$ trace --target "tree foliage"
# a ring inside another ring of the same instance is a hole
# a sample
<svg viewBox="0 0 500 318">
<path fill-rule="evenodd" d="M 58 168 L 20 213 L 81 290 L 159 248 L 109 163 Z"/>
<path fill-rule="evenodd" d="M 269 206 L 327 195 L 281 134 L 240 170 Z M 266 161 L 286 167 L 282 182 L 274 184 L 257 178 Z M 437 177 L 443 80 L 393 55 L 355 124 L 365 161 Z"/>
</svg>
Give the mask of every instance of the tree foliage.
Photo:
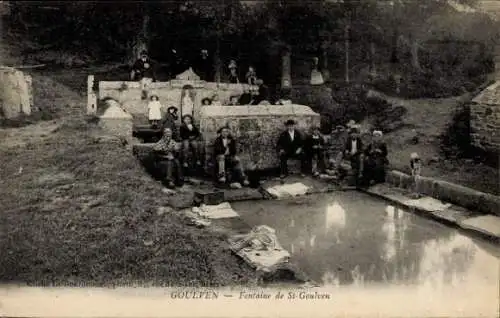
<svg viewBox="0 0 500 318">
<path fill-rule="evenodd" d="M 135 1 L 116 2 L 100 1 L 87 2 L 39 1 L 23 1 L 11 2 L 10 28 L 37 43 L 44 49 L 51 48 L 87 54 L 96 58 L 116 60 L 126 55 L 140 38 L 147 18 L 147 43 L 153 57 L 163 63 L 173 58 L 170 52 L 174 49 L 188 60 L 196 56 L 203 47 L 216 54 L 223 60 L 234 58 L 253 64 L 279 56 L 284 47 L 290 47 L 295 57 L 309 58 L 327 50 L 326 56 L 333 56 L 332 68 L 342 64 L 345 36 L 349 36 L 351 57 L 353 68 L 365 64 L 376 58 L 378 64 L 391 62 L 391 55 L 401 66 L 412 65 L 416 72 L 425 72 L 429 63 L 425 60 L 433 54 L 425 43 L 437 39 L 449 41 L 471 39 L 487 47 L 498 34 L 492 31 L 494 25 L 484 15 L 456 9 L 464 5 L 473 5 L 476 0 L 401 0 L 381 1 L 375 0 L 253 1 L 223 0 L 171 0 L 159 2 Z M 261 68 L 270 69 L 269 65 L 262 62 Z M 344 33 L 348 26 L 349 34 Z"/>
</svg>

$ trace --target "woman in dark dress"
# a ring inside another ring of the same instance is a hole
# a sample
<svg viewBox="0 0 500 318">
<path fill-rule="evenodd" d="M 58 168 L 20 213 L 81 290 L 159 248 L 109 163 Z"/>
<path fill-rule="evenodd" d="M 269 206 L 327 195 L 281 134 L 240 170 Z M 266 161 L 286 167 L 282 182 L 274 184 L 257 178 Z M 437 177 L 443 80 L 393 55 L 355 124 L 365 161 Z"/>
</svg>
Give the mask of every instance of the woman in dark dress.
<svg viewBox="0 0 500 318">
<path fill-rule="evenodd" d="M 365 160 L 363 174 L 363 185 L 368 186 L 373 182 L 376 184 L 385 182 L 386 168 L 388 164 L 388 160 L 387 158 L 388 152 L 386 143 L 383 140 L 383 133 L 377 129 L 373 134 L 372 142 L 366 147 L 365 152 Z"/>
</svg>

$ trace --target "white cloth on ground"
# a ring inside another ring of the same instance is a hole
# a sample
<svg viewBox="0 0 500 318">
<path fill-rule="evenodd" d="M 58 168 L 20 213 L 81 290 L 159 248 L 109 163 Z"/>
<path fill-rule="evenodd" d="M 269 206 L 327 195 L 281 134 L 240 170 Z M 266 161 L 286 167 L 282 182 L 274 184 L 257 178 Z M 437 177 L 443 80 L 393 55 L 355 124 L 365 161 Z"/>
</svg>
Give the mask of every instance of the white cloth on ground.
<svg viewBox="0 0 500 318">
<path fill-rule="evenodd" d="M 405 205 L 425 210 L 431 212 L 437 211 L 441 211 L 445 210 L 451 206 L 452 205 L 448 203 L 444 203 L 438 200 L 431 197 L 423 197 L 421 198 L 408 200 L 404 202 Z"/>
<path fill-rule="evenodd" d="M 206 205 L 202 204 L 199 208 L 195 207 L 191 211 L 201 216 L 207 218 L 211 219 L 230 218 L 237 217 L 239 216 L 237 212 L 233 210 L 231 206 L 227 201 L 218 205 Z"/>
<path fill-rule="evenodd" d="M 273 196 L 277 198 L 283 198 L 296 196 L 305 195 L 309 189 L 310 188 L 302 183 L 297 182 L 297 183 L 278 185 L 271 187 L 267 188 L 266 191 Z"/>
</svg>

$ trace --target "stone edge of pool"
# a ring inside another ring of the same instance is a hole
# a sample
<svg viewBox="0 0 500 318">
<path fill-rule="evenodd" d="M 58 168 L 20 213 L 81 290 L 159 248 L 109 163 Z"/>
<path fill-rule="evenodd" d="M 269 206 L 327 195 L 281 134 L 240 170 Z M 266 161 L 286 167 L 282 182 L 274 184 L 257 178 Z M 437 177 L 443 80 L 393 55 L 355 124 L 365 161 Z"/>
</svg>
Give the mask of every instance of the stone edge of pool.
<svg viewBox="0 0 500 318">
<path fill-rule="evenodd" d="M 500 245 L 500 197 L 490 194 L 478 191 L 459 185 L 448 182 L 427 177 L 418 177 L 415 184 L 411 176 L 401 172 L 393 170 L 388 173 L 386 183 L 374 186 L 367 189 L 358 189 L 362 192 L 386 200 L 404 208 L 406 210 L 410 212 L 416 213 L 421 216 L 433 219 L 447 225 L 453 226 L 468 233 L 480 236 Z M 430 197 L 452 205 L 443 210 L 433 211 L 406 205 L 407 200 L 413 199 L 411 192 Z"/>
<path fill-rule="evenodd" d="M 411 176 L 396 170 L 388 171 L 386 183 L 374 186 L 367 189 L 358 189 L 351 187 L 328 186 L 320 188 L 313 187 L 307 194 L 315 194 L 339 191 L 359 191 L 380 198 L 398 205 L 410 212 L 416 213 L 420 216 L 430 218 L 444 224 L 453 226 L 468 233 L 478 235 L 500 245 L 500 197 L 448 182 L 427 177 L 418 177 L 414 184 Z M 424 196 L 432 197 L 445 203 L 451 204 L 451 206 L 441 211 L 431 211 L 407 205 L 405 202 L 411 198 L 412 191 Z M 258 196 L 254 195 L 250 197 L 228 195 L 225 199 L 229 202 L 260 199 L 270 199 L 261 191 Z"/>
</svg>

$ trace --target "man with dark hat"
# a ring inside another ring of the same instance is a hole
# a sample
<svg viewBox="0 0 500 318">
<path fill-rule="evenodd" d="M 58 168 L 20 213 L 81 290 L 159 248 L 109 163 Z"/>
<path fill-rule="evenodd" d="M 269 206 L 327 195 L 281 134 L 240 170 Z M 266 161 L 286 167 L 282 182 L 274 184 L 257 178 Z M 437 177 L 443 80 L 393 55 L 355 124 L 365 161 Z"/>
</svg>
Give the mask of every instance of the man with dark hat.
<svg viewBox="0 0 500 318">
<path fill-rule="evenodd" d="M 278 140 L 277 144 L 277 148 L 278 154 L 280 161 L 280 176 L 283 180 L 288 174 L 288 159 L 295 158 L 301 160 L 301 173 L 304 174 L 306 167 L 306 157 L 303 149 L 303 145 L 304 141 L 299 131 L 295 127 L 296 124 L 295 121 L 290 119 L 285 122 L 286 130 L 281 133 Z"/>
<path fill-rule="evenodd" d="M 219 183 L 225 183 L 229 181 L 231 187 L 236 188 L 240 188 L 242 184 L 246 186 L 248 182 L 247 176 L 245 174 L 239 158 L 237 156 L 237 140 L 231 135 L 229 127 L 225 126 L 218 130 L 218 136 L 214 142 L 214 154 L 217 165 L 216 167 L 217 171 L 217 178 Z"/>
<path fill-rule="evenodd" d="M 362 141 L 360 135 L 360 129 L 358 125 L 352 125 L 349 131 L 349 135 L 346 141 L 342 157 L 350 161 L 351 166 L 353 173 L 356 178 L 356 182 L 358 182 L 362 176 L 363 164 L 363 146 Z"/>
<path fill-rule="evenodd" d="M 144 78 L 149 78 L 153 80 L 154 81 L 155 80 L 155 76 L 152 63 L 148 55 L 147 51 L 142 51 L 140 57 L 134 64 L 131 71 L 131 80 L 141 80 Z"/>
</svg>

